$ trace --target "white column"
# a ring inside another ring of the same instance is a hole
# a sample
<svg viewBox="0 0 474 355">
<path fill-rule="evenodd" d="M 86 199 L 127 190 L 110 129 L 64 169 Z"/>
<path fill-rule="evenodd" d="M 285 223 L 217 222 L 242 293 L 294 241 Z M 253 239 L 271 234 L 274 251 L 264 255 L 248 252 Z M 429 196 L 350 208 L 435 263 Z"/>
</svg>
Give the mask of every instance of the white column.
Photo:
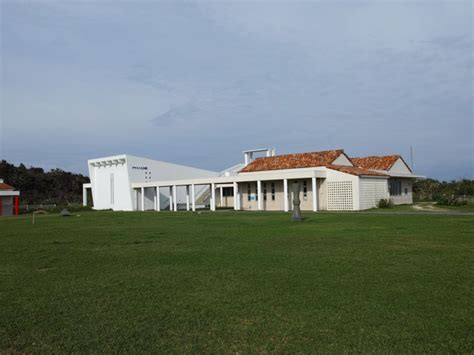
<svg viewBox="0 0 474 355">
<path fill-rule="evenodd" d="M 223 198 L 224 200 L 223 192 L 223 188 L 221 185 L 220 190 L 220 207 L 224 207 L 223 204 Z"/>
<path fill-rule="evenodd" d="M 156 211 L 160 211 L 160 189 L 158 185 L 155 189 L 156 208 Z"/>
<path fill-rule="evenodd" d="M 318 201 L 317 200 L 317 184 L 316 177 L 312 177 L 312 197 L 313 211 L 315 212 L 318 210 L 317 205 Z"/>
<path fill-rule="evenodd" d="M 241 204 L 241 190 L 240 192 L 239 188 L 237 183 L 237 204 L 238 210 L 241 210 L 242 209 Z"/>
<path fill-rule="evenodd" d="M 195 186 L 193 183 L 191 186 L 191 193 L 192 199 L 191 197 L 192 205 L 192 211 L 194 212 L 196 210 L 195 203 Z"/>
<path fill-rule="evenodd" d="M 189 191 L 190 193 L 189 189 L 189 185 L 186 185 L 186 211 L 189 211 L 190 209 L 190 200 Z"/>
<path fill-rule="evenodd" d="M 283 180 L 284 186 L 284 191 L 283 195 L 284 199 L 284 211 L 287 212 L 288 212 L 289 209 L 288 204 L 288 180 L 286 179 Z"/>
<path fill-rule="evenodd" d="M 83 186 L 83 206 L 87 206 L 87 188 Z"/>
<path fill-rule="evenodd" d="M 172 211 L 173 211 L 173 188 L 171 185 L 169 188 L 169 210 Z"/>
<path fill-rule="evenodd" d="M 139 211 L 139 207 L 138 194 L 138 189 L 136 189 L 138 188 L 134 189 L 135 193 L 135 202 L 134 211 L 136 208 L 136 211 Z"/>
<path fill-rule="evenodd" d="M 234 210 L 238 210 L 239 209 L 238 202 L 239 204 L 238 197 L 238 186 L 237 182 L 233 182 L 233 194 L 234 206 Z"/>
<path fill-rule="evenodd" d="M 216 199 L 215 192 L 215 184 L 213 183 L 211 183 L 211 198 L 210 209 L 211 211 L 215 211 L 216 209 L 216 204 L 215 197 Z"/>
<path fill-rule="evenodd" d="M 141 211 L 145 211 L 145 188 L 143 187 L 141 187 Z"/>
<path fill-rule="evenodd" d="M 258 210 L 262 210 L 263 202 L 262 193 L 262 189 L 261 182 L 259 179 L 257 182 L 257 198 Z"/>
<path fill-rule="evenodd" d="M 173 187 L 173 198 L 174 210 L 176 213 L 177 209 L 177 187 L 175 184 Z"/>
</svg>

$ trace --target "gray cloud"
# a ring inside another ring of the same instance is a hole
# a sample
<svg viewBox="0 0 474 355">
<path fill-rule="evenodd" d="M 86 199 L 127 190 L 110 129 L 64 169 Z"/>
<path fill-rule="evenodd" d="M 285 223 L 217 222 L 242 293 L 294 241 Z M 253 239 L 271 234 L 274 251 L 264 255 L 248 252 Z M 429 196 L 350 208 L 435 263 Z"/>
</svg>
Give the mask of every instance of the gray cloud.
<svg viewBox="0 0 474 355">
<path fill-rule="evenodd" d="M 2 157 L 13 161 L 75 169 L 91 157 L 125 152 L 218 170 L 241 160 L 241 150 L 252 147 L 275 146 L 280 153 L 342 147 L 352 155 L 396 153 L 408 155 L 410 144 L 415 147 L 418 173 L 444 178 L 472 176 L 473 154 L 473 111 L 472 72 L 473 66 L 472 7 L 470 2 L 362 2 L 253 2 L 143 3 L 123 2 L 112 7 L 105 3 L 2 3 L 2 132 L 0 136 Z M 54 142 L 64 153 L 46 147 L 43 141 Z M 22 136 L 34 149 L 27 149 L 14 136 Z"/>
</svg>

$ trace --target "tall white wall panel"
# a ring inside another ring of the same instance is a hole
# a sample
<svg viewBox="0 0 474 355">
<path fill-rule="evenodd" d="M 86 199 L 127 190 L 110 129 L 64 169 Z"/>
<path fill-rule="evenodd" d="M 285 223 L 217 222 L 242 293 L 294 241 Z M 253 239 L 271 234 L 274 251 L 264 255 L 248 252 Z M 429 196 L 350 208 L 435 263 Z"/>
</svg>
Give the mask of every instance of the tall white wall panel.
<svg viewBox="0 0 474 355">
<path fill-rule="evenodd" d="M 388 179 L 365 178 L 361 178 L 360 185 L 360 200 L 361 210 L 373 208 L 378 206 L 379 201 L 382 199 L 386 199 L 389 197 L 388 186 Z"/>
</svg>

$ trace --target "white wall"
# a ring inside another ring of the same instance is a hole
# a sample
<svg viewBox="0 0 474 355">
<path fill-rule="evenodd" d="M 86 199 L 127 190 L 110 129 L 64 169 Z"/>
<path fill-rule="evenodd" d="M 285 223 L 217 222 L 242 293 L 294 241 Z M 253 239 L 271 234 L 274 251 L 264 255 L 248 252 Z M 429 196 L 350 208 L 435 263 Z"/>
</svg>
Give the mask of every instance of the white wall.
<svg viewBox="0 0 474 355">
<path fill-rule="evenodd" d="M 93 166 L 89 163 L 89 173 L 91 181 L 94 209 L 132 210 L 132 200 L 130 190 L 130 181 L 127 168 L 126 163 L 121 163 L 121 164 L 101 166 Z M 113 174 L 113 187 L 111 183 L 111 174 Z M 111 194 L 113 189 L 113 201 Z"/>
<path fill-rule="evenodd" d="M 399 158 L 390 169 L 388 172 L 394 174 L 412 174 L 412 173 L 407 166 L 403 161 L 401 158 Z"/>
<path fill-rule="evenodd" d="M 401 195 L 390 195 L 390 198 L 395 205 L 404 204 L 412 204 L 413 202 L 413 194 L 412 189 L 413 179 L 411 178 L 392 178 L 394 179 L 401 180 Z"/>
<path fill-rule="evenodd" d="M 350 160 L 344 155 L 346 154 L 342 154 L 331 163 L 334 165 L 352 166 L 354 165 L 350 162 Z"/>
<path fill-rule="evenodd" d="M 359 201 L 359 177 L 349 174 L 330 169 L 327 169 L 327 176 L 324 184 L 325 194 L 323 203 L 328 211 L 347 210 L 359 210 L 360 206 Z"/>
<path fill-rule="evenodd" d="M 388 183 L 388 179 L 360 177 L 360 209 L 363 210 L 372 208 L 377 207 L 380 200 L 389 198 Z"/>
</svg>

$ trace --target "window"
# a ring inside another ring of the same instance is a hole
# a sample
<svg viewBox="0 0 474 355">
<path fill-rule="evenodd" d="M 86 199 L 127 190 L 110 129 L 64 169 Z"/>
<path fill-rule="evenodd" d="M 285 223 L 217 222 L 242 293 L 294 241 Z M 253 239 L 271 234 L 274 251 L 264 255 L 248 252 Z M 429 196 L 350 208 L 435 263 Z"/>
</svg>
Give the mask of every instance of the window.
<svg viewBox="0 0 474 355">
<path fill-rule="evenodd" d="M 248 201 L 251 201 L 251 187 L 250 183 L 248 183 L 248 187 L 247 194 Z"/>
<path fill-rule="evenodd" d="M 224 187 L 223 190 L 223 197 L 232 197 L 234 195 L 233 191 L 233 187 Z"/>
<path fill-rule="evenodd" d="M 267 199 L 267 187 L 266 183 L 263 183 L 263 200 L 266 201 Z"/>
<path fill-rule="evenodd" d="M 271 197 L 272 201 L 275 201 L 275 183 L 272 183 L 271 186 Z"/>
<path fill-rule="evenodd" d="M 307 200 L 307 182 L 305 179 L 303 182 L 303 196 L 304 200 Z"/>
<path fill-rule="evenodd" d="M 401 195 L 402 191 L 401 184 L 401 180 L 399 179 L 390 179 L 389 185 L 390 195 L 394 196 L 398 196 Z"/>
<path fill-rule="evenodd" d="M 256 183 L 255 192 L 256 200 L 257 202 L 259 197 L 258 194 L 258 183 Z"/>
</svg>

